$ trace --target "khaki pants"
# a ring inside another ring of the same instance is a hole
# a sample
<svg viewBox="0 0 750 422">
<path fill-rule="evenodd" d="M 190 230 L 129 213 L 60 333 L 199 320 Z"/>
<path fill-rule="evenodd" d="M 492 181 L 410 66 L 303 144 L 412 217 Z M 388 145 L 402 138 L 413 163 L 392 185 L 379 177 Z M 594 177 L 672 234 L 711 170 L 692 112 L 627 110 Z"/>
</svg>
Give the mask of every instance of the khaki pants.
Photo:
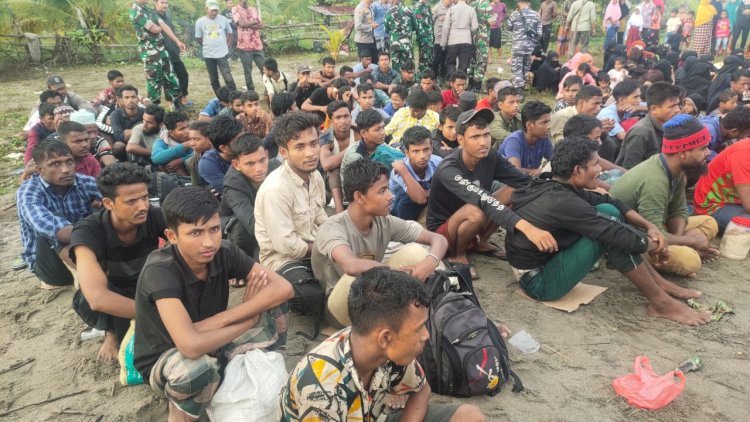
<svg viewBox="0 0 750 422">
<path fill-rule="evenodd" d="M 663 272 L 684 276 L 698 272 L 702 266 L 702 262 L 699 253 L 694 249 L 688 246 L 674 245 L 668 246 L 669 254 L 668 261 L 659 265 L 658 269 Z M 704 234 L 709 240 L 713 240 L 717 236 L 719 229 L 716 220 L 710 216 L 689 216 L 685 230 L 698 230 Z M 655 264 L 650 254 L 646 254 L 650 263 Z"/>
<path fill-rule="evenodd" d="M 351 322 L 348 309 L 348 298 L 350 289 L 355 277 L 345 274 L 338 281 L 328 297 L 327 304 L 328 312 L 337 322 L 343 326 L 350 326 Z M 416 243 L 411 243 L 404 246 L 400 249 L 384 262 L 384 264 L 395 269 L 401 266 L 412 266 L 424 260 L 428 254 L 428 250 Z"/>
</svg>

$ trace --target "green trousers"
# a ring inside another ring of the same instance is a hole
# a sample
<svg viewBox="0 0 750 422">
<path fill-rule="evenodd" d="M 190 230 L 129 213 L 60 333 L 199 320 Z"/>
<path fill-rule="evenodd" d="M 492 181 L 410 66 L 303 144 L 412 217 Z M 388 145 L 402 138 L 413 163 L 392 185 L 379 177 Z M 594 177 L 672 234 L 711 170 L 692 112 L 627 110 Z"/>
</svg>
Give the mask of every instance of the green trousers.
<svg viewBox="0 0 750 422">
<path fill-rule="evenodd" d="M 606 254 L 609 261 L 617 270 L 624 273 L 632 270 L 642 263 L 641 256 L 628 253 L 586 237 L 582 237 L 567 249 L 558 252 L 536 275 L 527 279 L 521 278 L 521 286 L 528 295 L 539 300 L 557 300 L 565 295 L 588 274 L 601 255 Z M 610 204 L 601 204 L 596 207 L 603 218 L 609 217 L 621 221 L 621 213 L 616 207 Z"/>
</svg>

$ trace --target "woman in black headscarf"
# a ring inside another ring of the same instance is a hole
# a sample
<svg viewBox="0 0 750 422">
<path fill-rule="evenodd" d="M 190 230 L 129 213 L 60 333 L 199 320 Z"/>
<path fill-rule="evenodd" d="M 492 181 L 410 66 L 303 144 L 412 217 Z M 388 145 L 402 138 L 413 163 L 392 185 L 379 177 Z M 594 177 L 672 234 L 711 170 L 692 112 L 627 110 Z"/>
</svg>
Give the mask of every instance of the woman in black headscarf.
<svg viewBox="0 0 750 422">
<path fill-rule="evenodd" d="M 665 57 L 665 58 L 672 66 L 675 71 L 676 71 L 678 67 L 679 57 L 679 52 L 672 51 L 668 53 L 667 53 Z"/>
<path fill-rule="evenodd" d="M 729 88 L 731 82 L 732 74 L 738 70 L 742 65 L 742 60 L 738 57 L 734 55 L 730 55 L 724 59 L 724 63 L 714 79 L 708 91 L 707 102 L 708 106 L 707 111 L 711 111 L 718 107 L 718 94 L 723 91 Z"/>
<path fill-rule="evenodd" d="M 607 61 L 605 61 L 605 65 L 602 70 L 606 72 L 614 68 L 614 62 L 618 57 L 623 59 L 627 57 L 627 49 L 625 45 L 619 44 L 614 47 L 614 51 Z"/>
<path fill-rule="evenodd" d="M 559 55 L 554 51 L 550 51 L 545 60 L 534 73 L 534 87 L 540 91 L 547 91 L 556 92 L 559 84 L 559 74 L 561 66 L 559 59 Z"/>
<path fill-rule="evenodd" d="M 686 76 L 686 72 L 685 67 L 686 62 L 689 57 L 695 57 L 697 61 L 697 53 L 691 50 L 687 50 L 682 53 L 677 68 L 675 72 L 675 84 L 681 85 L 684 80 Z"/>
<path fill-rule="evenodd" d="M 682 85 L 687 91 L 687 95 L 698 94 L 706 98 L 711 81 L 711 71 L 713 67 L 710 63 L 698 59 L 697 57 L 691 56 L 686 60 L 684 68 L 686 75 Z"/>
<path fill-rule="evenodd" d="M 670 83 L 674 83 L 673 78 L 673 70 L 672 66 L 670 62 L 666 60 L 661 60 L 654 64 L 653 69 L 660 70 L 663 75 L 664 79 L 663 80 Z"/>
</svg>

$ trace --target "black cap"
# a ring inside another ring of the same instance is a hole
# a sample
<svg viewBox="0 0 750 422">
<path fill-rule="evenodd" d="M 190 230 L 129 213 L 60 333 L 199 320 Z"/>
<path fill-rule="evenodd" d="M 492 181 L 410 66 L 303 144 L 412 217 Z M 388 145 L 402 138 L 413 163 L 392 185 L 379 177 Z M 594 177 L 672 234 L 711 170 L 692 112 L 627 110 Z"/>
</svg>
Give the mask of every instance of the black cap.
<svg viewBox="0 0 750 422">
<path fill-rule="evenodd" d="M 458 134 L 463 134 L 465 131 L 467 125 L 476 117 L 480 117 L 484 119 L 490 124 L 494 119 L 494 113 L 489 109 L 484 108 L 479 110 L 472 110 L 466 111 L 460 114 L 457 121 L 456 130 Z"/>
<path fill-rule="evenodd" d="M 475 108 L 477 104 L 477 95 L 472 91 L 463 91 L 459 96 L 459 109 L 463 111 L 470 110 Z"/>
<path fill-rule="evenodd" d="M 65 82 L 63 80 L 60 76 L 52 76 L 47 79 L 47 83 L 48 87 L 50 87 L 55 90 L 66 86 Z"/>
</svg>

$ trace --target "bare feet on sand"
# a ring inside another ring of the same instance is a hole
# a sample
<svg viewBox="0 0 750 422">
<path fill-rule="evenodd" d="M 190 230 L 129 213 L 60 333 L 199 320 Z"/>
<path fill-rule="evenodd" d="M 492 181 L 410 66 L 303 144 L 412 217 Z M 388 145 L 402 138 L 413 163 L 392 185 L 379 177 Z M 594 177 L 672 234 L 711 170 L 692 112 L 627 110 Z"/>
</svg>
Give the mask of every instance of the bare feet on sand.
<svg viewBox="0 0 750 422">
<path fill-rule="evenodd" d="M 110 362 L 116 359 L 118 354 L 118 346 L 116 337 L 113 332 L 107 331 L 103 342 L 98 352 L 97 357 L 97 361 L 104 363 Z"/>
<path fill-rule="evenodd" d="M 668 294 L 673 297 L 684 300 L 691 299 L 696 299 L 702 296 L 702 292 L 698 290 L 685 288 L 679 286 L 670 281 L 660 277 L 655 279 L 660 288 Z"/>
<path fill-rule="evenodd" d="M 669 298 L 658 304 L 654 303 L 650 303 L 647 308 L 647 313 L 652 316 L 671 320 L 682 324 L 696 326 L 708 323 L 711 319 L 711 313 L 695 311 L 687 305 L 672 298 Z"/>
</svg>

